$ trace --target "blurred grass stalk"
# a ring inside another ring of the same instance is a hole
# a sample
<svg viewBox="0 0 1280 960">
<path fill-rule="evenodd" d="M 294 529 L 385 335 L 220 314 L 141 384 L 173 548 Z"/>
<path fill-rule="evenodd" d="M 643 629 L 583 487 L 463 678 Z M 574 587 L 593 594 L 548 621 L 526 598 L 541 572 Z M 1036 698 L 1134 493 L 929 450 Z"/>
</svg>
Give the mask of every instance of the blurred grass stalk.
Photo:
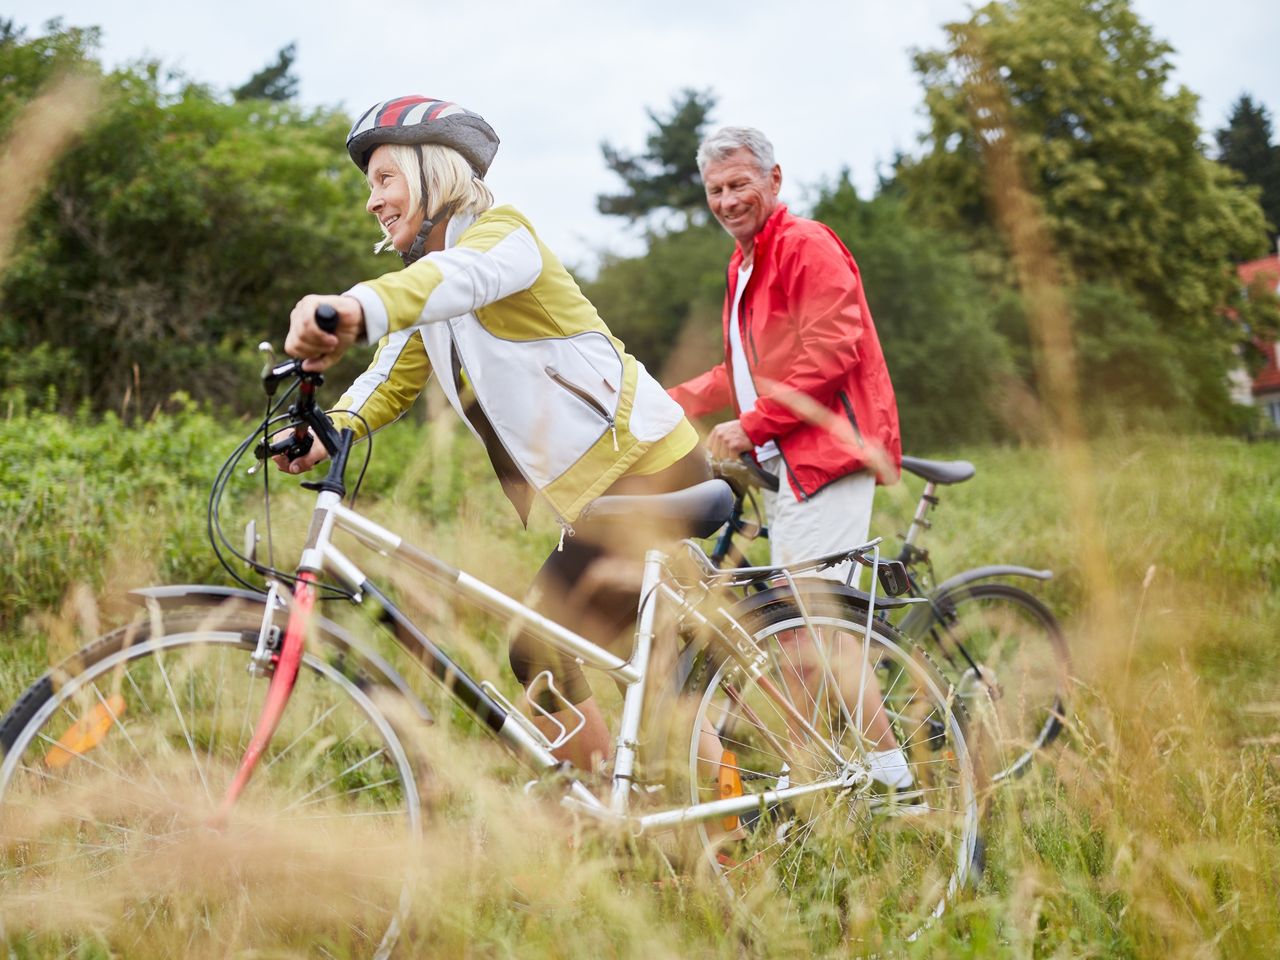
<svg viewBox="0 0 1280 960">
<path fill-rule="evenodd" d="M 101 99 L 100 81 L 92 75 L 72 72 L 53 79 L 44 90 L 22 109 L 0 149 L 0 181 L 6 185 L 0 195 L 0 276 L 5 271 L 16 238 L 31 205 L 38 197 L 61 154 L 71 146 L 79 133 L 95 119 Z"/>
<path fill-rule="evenodd" d="M 1083 428 L 1066 275 L 1055 253 L 1042 204 L 1028 187 L 1011 105 L 979 26 L 957 30 L 969 113 L 983 157 L 988 201 L 1009 250 L 1027 310 L 1044 432 L 1064 492 L 1068 526 L 1084 597 L 1071 639 L 1081 679 L 1069 749 L 1055 754 L 1057 776 L 1040 775 L 1001 796 L 989 836 L 996 868 L 987 882 L 994 896 L 973 904 L 993 920 L 1003 945 L 1016 955 L 1080 952 L 1092 955 L 1193 956 L 1273 955 L 1277 928 L 1275 851 L 1277 767 L 1274 757 L 1238 750 L 1223 721 L 1238 706 L 1203 682 L 1213 632 L 1199 625 L 1213 613 L 1218 580 L 1210 576 L 1210 551 L 1176 564 L 1189 579 L 1157 588 L 1158 614 L 1144 613 L 1158 567 L 1147 564 L 1145 576 L 1118 582 L 1102 519 L 1098 472 Z M 1213 524 L 1209 510 L 1176 519 L 1155 509 L 1166 488 L 1149 493 L 1155 521 Z M 1248 593 L 1231 615 L 1245 618 Z"/>
<path fill-rule="evenodd" d="M 1071 318 L 1064 286 L 1064 275 L 1056 256 L 1041 203 L 1028 188 L 1023 157 L 1019 154 L 1019 135 L 1013 123 L 1007 93 L 984 40 L 981 28 L 967 26 L 957 28 L 968 108 L 983 152 L 988 201 L 1007 243 L 1027 309 L 1036 372 L 1044 407 L 1042 418 L 1047 441 L 1056 454 L 1077 536 L 1076 547 L 1096 627 L 1113 640 L 1123 635 L 1119 622 L 1119 608 L 1098 522 L 1094 469 L 1080 412 L 1078 380 Z"/>
</svg>

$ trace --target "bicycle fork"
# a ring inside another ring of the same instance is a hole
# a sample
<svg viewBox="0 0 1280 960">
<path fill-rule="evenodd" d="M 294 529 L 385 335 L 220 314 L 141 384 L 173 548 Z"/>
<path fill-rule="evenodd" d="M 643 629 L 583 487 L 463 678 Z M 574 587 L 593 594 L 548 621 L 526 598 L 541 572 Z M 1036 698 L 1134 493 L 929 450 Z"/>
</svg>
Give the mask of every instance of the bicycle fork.
<svg viewBox="0 0 1280 960">
<path fill-rule="evenodd" d="M 316 575 L 308 570 L 299 574 L 286 628 L 279 652 L 271 657 L 273 667 L 263 707 L 242 760 L 213 818 L 215 824 L 223 823 L 249 781 L 278 726 L 295 684 L 304 648 L 306 629 L 316 597 Z M 271 617 L 273 612 L 269 604 L 263 616 Z"/>
</svg>

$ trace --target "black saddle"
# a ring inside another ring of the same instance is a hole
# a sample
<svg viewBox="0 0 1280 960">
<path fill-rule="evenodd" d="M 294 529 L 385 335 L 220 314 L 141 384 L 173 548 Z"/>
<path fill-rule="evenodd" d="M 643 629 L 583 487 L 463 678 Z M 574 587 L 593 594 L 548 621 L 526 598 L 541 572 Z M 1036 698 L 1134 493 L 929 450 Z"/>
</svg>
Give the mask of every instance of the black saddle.
<svg viewBox="0 0 1280 960">
<path fill-rule="evenodd" d="M 973 477 L 977 469 L 967 461 L 939 461 L 903 456 L 901 464 L 903 469 L 930 482 L 946 485 L 961 483 Z"/>
<path fill-rule="evenodd" d="M 714 478 L 688 488 L 664 494 L 644 495 L 614 495 L 600 497 L 588 504 L 579 517 L 580 521 L 614 520 L 643 521 L 657 526 L 664 536 L 691 537 L 708 537 L 730 519 L 736 498 L 727 482 Z"/>
</svg>

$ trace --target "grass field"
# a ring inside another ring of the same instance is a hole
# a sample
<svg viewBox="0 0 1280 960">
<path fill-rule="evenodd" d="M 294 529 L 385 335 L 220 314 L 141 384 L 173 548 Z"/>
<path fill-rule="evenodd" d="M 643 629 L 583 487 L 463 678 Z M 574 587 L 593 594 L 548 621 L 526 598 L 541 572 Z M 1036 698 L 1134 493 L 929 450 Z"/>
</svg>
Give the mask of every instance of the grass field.
<svg viewBox="0 0 1280 960">
<path fill-rule="evenodd" d="M 1216 438 L 1145 435 L 1107 438 L 1070 461 L 1044 447 L 955 450 L 978 466 L 977 479 L 946 492 L 929 539 L 941 575 L 975 564 L 1002 561 L 1054 568 L 1058 575 L 1040 591 L 1067 626 L 1075 660 L 1075 691 L 1067 732 L 1029 775 L 996 792 L 985 818 L 987 869 L 976 889 L 923 936 L 884 951 L 909 956 L 1269 957 L 1280 954 L 1280 448 Z M 659 882 L 646 855 L 565 826 L 556 810 L 525 801 L 506 761 L 446 716 L 424 743 L 434 762 L 426 854 L 413 860 L 412 956 L 791 957 L 808 951 L 765 904 L 755 931 L 732 922 L 712 888 Z M 128 615 L 115 596 L 132 586 L 221 576 L 203 540 L 206 483 L 233 441 L 212 419 L 192 412 L 134 429 L 35 418 L 5 422 L 0 530 L 4 557 L 0 693 L 7 704 L 56 657 Z M 127 885 L 62 891 L 1 888 L 0 915 L 9 931 L 43 930 L 34 948 L 12 940 L 19 953 L 82 956 L 306 956 L 344 953 L 343 942 L 325 940 L 335 907 L 321 895 L 286 910 L 279 893 L 301 878 L 332 877 L 332 894 L 340 900 L 347 875 L 403 868 L 394 855 L 379 859 L 354 836 L 316 843 L 285 833 L 249 850 L 210 843 Z M 518 594 L 557 534 L 545 517 L 523 534 L 478 451 L 445 426 L 401 426 L 380 435 L 365 506 L 379 520 L 499 586 Z M 442 606 L 403 587 L 474 663 L 504 672 L 504 627 Z M 875 531 L 891 538 L 903 529 L 920 487 L 910 483 L 880 490 Z M 246 876 L 261 881 L 262 897 L 211 908 L 220 882 L 235 890 Z M 148 882 L 165 891 L 146 923 L 122 907 Z M 283 498 L 275 506 L 279 521 L 304 502 Z M 1064 462 L 1085 463 L 1083 476 L 1066 477 Z"/>
</svg>

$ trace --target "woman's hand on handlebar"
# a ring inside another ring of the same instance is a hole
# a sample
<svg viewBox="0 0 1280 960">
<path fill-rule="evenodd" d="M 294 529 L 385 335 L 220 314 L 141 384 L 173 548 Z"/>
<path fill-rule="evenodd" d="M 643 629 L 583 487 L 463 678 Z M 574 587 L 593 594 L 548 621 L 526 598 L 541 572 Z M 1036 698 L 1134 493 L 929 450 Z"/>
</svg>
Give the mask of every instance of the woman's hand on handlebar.
<svg viewBox="0 0 1280 960">
<path fill-rule="evenodd" d="M 285 453 L 277 455 L 272 458 L 277 467 L 283 472 L 294 474 L 306 472 L 329 456 L 328 452 L 313 432 L 309 431 L 312 441 L 310 449 L 306 454 L 290 461 Z M 278 432 L 272 438 L 273 443 L 292 439 L 294 432 L 293 428 Z"/>
<path fill-rule="evenodd" d="M 312 294 L 303 297 L 290 313 L 290 329 L 284 346 L 287 355 L 306 359 L 303 369 L 315 372 L 324 370 L 336 362 L 364 331 L 363 310 L 359 301 L 349 296 Z M 326 304 L 336 311 L 338 320 L 336 333 L 327 333 L 317 325 L 315 317 L 316 309 Z"/>
</svg>

